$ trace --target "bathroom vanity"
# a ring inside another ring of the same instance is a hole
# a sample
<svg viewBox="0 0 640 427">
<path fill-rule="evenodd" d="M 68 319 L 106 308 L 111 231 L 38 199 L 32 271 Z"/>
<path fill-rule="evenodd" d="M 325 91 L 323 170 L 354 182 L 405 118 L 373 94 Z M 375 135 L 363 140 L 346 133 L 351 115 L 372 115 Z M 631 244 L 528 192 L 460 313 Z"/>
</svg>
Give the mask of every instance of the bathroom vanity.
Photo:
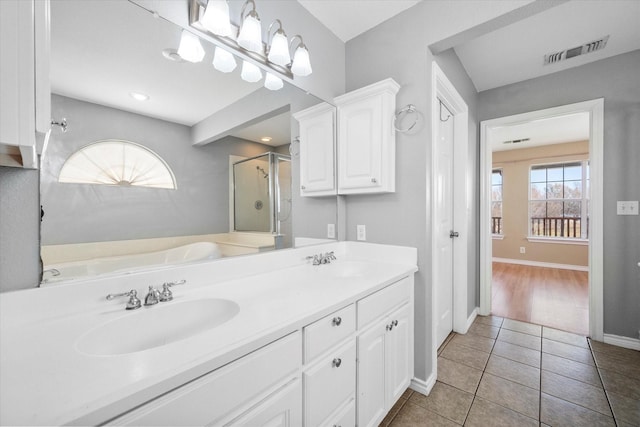
<svg viewBox="0 0 640 427">
<path fill-rule="evenodd" d="M 0 424 L 228 425 L 329 426 L 378 425 L 413 378 L 413 275 L 417 269 L 416 249 L 352 242 L 341 242 L 78 282 L 0 295 Z M 107 301 L 105 295 L 135 289 L 142 300 L 148 286 L 184 279 L 187 285 L 172 287 L 174 300 L 135 310 L 125 310 L 126 298 Z M 328 264 L 313 265 L 306 257 L 334 250 L 337 259 Z"/>
</svg>

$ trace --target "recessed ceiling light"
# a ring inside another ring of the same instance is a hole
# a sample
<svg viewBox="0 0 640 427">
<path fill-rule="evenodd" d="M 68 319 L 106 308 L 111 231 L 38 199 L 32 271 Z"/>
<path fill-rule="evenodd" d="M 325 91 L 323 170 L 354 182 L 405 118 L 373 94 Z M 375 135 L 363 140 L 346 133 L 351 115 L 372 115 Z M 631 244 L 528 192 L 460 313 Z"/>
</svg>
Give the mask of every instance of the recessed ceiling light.
<svg viewBox="0 0 640 427">
<path fill-rule="evenodd" d="M 149 96 L 145 94 L 138 92 L 130 92 L 129 95 L 136 100 L 141 101 L 145 101 L 149 99 Z"/>
<path fill-rule="evenodd" d="M 184 62 L 184 59 L 178 54 L 176 49 L 168 48 L 166 48 L 162 50 L 162 55 L 167 59 L 176 62 Z"/>
<path fill-rule="evenodd" d="M 263 142 L 269 142 L 273 139 L 271 137 L 265 136 L 267 137 L 262 137 L 261 140 Z"/>
</svg>

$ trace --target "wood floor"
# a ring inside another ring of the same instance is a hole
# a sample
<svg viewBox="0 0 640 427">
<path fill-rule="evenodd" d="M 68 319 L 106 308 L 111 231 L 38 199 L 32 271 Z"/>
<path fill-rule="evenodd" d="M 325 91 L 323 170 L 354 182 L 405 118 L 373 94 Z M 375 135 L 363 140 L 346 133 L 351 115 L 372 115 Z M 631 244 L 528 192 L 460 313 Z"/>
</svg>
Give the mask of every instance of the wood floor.
<svg viewBox="0 0 640 427">
<path fill-rule="evenodd" d="M 579 271 L 555 269 L 494 262 L 493 267 L 492 294 L 492 314 L 498 316 L 551 327 L 586 336 L 588 335 L 588 273 Z"/>
</svg>

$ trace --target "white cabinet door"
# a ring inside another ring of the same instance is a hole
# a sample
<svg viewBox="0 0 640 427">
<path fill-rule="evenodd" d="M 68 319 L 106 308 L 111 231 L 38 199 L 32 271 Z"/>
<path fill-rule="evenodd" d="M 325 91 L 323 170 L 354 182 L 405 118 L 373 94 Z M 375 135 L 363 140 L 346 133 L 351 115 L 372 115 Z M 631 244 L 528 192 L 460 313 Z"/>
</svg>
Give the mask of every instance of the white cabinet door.
<svg viewBox="0 0 640 427">
<path fill-rule="evenodd" d="M 302 425 L 302 387 L 300 379 L 297 379 L 292 382 L 249 411 L 227 425 L 232 426 L 273 427 L 296 427 Z"/>
<path fill-rule="evenodd" d="M 323 103 L 306 110 L 297 113 L 292 116 L 299 122 L 300 154 L 300 196 L 323 196 L 336 194 L 335 175 L 335 108 L 329 104 Z"/>
<path fill-rule="evenodd" d="M 395 131 L 393 127 L 393 119 L 395 111 L 395 96 L 400 86 L 390 78 L 377 83 L 340 96 L 335 99 L 338 111 L 338 194 L 378 193 L 395 191 Z"/>
<path fill-rule="evenodd" d="M 387 365 L 386 373 L 387 395 L 387 408 L 390 408 L 400 397 L 409 385 L 412 376 L 413 368 L 413 350 L 411 344 L 411 330 L 410 306 L 406 304 L 388 316 L 389 325 L 394 326 L 388 331 L 385 343 L 386 347 Z"/>
<path fill-rule="evenodd" d="M 387 411 L 385 404 L 386 396 L 385 378 L 386 360 L 386 353 L 387 319 L 384 318 L 358 337 L 358 384 L 357 407 L 357 425 L 361 427 L 376 426 L 382 421 Z"/>
</svg>

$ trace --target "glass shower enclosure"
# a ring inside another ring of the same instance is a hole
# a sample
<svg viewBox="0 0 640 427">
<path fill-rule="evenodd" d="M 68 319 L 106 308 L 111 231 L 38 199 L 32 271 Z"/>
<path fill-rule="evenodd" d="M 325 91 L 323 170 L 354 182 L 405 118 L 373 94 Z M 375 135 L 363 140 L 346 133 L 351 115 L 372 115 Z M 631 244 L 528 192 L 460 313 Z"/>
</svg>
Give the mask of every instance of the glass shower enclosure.
<svg viewBox="0 0 640 427">
<path fill-rule="evenodd" d="M 234 230 L 242 232 L 268 232 L 278 236 L 276 246 L 285 247 L 291 247 L 292 239 L 291 233 L 292 225 L 291 217 L 292 209 L 291 176 L 291 159 L 288 155 L 272 152 L 268 152 L 258 156 L 241 160 L 233 164 L 234 218 Z"/>
</svg>

